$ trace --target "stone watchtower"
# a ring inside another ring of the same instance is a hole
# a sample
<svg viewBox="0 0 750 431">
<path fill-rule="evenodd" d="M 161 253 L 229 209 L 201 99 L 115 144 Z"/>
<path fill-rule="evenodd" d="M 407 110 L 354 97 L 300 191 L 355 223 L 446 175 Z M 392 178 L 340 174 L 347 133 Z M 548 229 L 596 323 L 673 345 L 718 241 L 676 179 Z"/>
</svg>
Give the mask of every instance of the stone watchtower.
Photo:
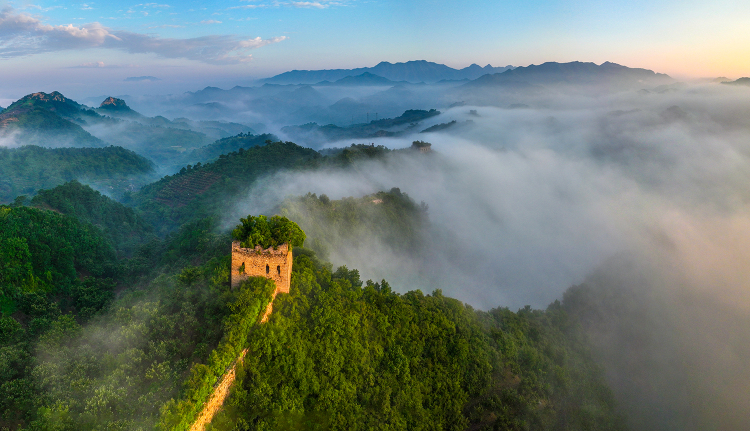
<svg viewBox="0 0 750 431">
<path fill-rule="evenodd" d="M 230 280 L 232 288 L 236 287 L 244 280 L 252 276 L 261 276 L 274 280 L 276 285 L 274 296 L 278 293 L 289 293 L 293 258 L 288 245 L 284 243 L 276 248 L 270 247 L 264 250 L 259 245 L 253 249 L 240 247 L 240 241 L 233 241 L 232 246 L 232 256 Z"/>
</svg>

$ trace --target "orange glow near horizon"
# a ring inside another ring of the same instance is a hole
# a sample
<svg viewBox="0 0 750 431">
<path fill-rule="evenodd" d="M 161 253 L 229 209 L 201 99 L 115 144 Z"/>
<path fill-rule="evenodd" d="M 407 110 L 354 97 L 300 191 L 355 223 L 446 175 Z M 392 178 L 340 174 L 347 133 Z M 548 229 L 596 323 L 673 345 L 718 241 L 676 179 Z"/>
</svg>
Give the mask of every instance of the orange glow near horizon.
<svg viewBox="0 0 750 431">
<path fill-rule="evenodd" d="M 732 79 L 750 76 L 750 49 L 746 47 L 738 47 L 734 49 L 728 47 L 713 49 L 702 49 L 694 47 L 679 48 L 632 58 L 625 65 L 632 67 L 645 67 L 655 71 L 668 74 L 673 77 L 696 78 L 703 78 L 726 77 Z M 640 66 L 646 64 L 650 66 Z"/>
</svg>

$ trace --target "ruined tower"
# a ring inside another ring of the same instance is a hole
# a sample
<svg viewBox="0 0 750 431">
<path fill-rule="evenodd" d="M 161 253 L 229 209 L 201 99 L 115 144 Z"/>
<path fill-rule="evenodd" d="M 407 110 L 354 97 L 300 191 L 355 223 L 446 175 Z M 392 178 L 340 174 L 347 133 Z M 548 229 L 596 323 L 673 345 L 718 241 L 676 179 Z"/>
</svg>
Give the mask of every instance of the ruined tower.
<svg viewBox="0 0 750 431">
<path fill-rule="evenodd" d="M 289 293 L 292 267 L 292 254 L 289 250 L 288 244 L 279 245 L 275 250 L 272 246 L 265 250 L 258 246 L 253 249 L 247 248 L 242 248 L 239 241 L 232 242 L 232 257 L 230 281 L 233 288 L 237 286 L 244 280 L 252 276 L 261 276 L 274 280 L 276 285 L 276 290 L 273 294 L 280 293 Z"/>
</svg>

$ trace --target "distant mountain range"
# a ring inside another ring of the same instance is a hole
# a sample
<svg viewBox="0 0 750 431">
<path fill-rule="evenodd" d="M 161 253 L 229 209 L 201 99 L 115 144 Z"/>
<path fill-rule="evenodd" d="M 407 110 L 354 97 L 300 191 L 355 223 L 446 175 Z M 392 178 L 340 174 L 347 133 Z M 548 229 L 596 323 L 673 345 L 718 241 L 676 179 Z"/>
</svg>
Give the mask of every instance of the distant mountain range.
<svg viewBox="0 0 750 431">
<path fill-rule="evenodd" d="M 261 132 L 271 131 L 265 128 L 268 124 L 285 125 L 298 125 L 314 122 L 322 125 L 333 124 L 345 126 L 369 121 L 373 118 L 393 118 L 410 109 L 447 109 L 456 103 L 505 107 L 513 105 L 533 105 L 531 98 L 544 97 L 561 92 L 582 95 L 597 95 L 625 91 L 661 91 L 654 88 L 675 83 L 669 76 L 644 69 L 624 67 L 610 62 L 599 64 L 581 62 L 559 63 L 553 62 L 511 69 L 471 67 L 466 69 L 476 69 L 477 74 L 488 72 L 475 79 L 439 80 L 430 84 L 413 82 L 404 75 L 379 76 L 375 71 L 386 74 L 388 67 L 415 70 L 422 66 L 428 68 L 451 69 L 446 66 L 428 62 L 416 61 L 396 64 L 383 63 L 373 68 L 327 71 L 293 71 L 278 76 L 261 85 L 226 89 L 207 87 L 202 90 L 175 95 L 131 97 L 122 96 L 133 109 L 151 115 L 158 113 L 165 116 L 243 122 L 253 119 L 252 128 Z M 313 83 L 288 84 L 283 82 L 299 80 Z M 121 115 L 114 111 L 108 111 L 107 115 Z M 459 71 L 453 69 L 453 79 Z M 447 76 L 432 76 L 433 80 Z M 100 107 L 96 112 L 105 113 Z M 103 98 L 95 101 L 97 106 Z M 423 74 L 419 79 L 427 80 Z"/>
<path fill-rule="evenodd" d="M 316 84 L 324 81 L 333 82 L 348 77 L 353 77 L 367 73 L 393 81 L 404 81 L 412 83 L 435 83 L 441 81 L 451 80 L 455 81 L 475 79 L 483 75 L 499 73 L 512 69 L 514 66 L 496 67 L 489 65 L 482 67 L 475 64 L 462 69 L 455 69 L 445 65 L 422 60 L 397 63 L 382 62 L 375 66 L 351 69 L 311 70 L 295 70 L 287 72 L 262 80 L 263 82 L 277 84 Z"/>
<path fill-rule="evenodd" d="M 316 84 L 318 86 L 325 85 L 348 86 L 364 86 L 368 85 L 373 86 L 391 86 L 401 84 L 410 84 L 406 81 L 397 82 L 384 77 L 373 74 L 369 72 L 365 72 L 354 76 L 347 76 L 334 82 L 322 81 Z"/>
<path fill-rule="evenodd" d="M 519 67 L 496 74 L 485 75 L 466 84 L 465 87 L 499 86 L 518 85 L 518 84 L 529 85 L 556 86 L 563 85 L 592 85 L 623 86 L 656 85 L 671 83 L 675 81 L 666 74 L 656 73 L 648 69 L 632 68 L 609 62 L 599 65 L 589 62 L 576 62 L 565 63 L 549 62 L 538 65 L 532 65 L 525 67 Z"/>
<path fill-rule="evenodd" d="M 251 128 L 243 124 L 215 121 L 193 121 L 186 118 L 177 118 L 172 121 L 162 116 L 147 117 L 131 109 L 124 100 L 109 96 L 94 110 L 55 91 L 49 94 L 41 92 L 28 95 L 13 103 L 0 113 L 0 138 L 12 138 L 15 146 L 34 145 L 51 148 L 68 147 L 104 147 L 108 145 L 115 145 L 137 152 L 162 166 L 179 167 L 194 161 L 192 151 L 210 144 L 217 139 L 254 132 Z M 200 157 L 206 151 L 195 153 Z"/>
<path fill-rule="evenodd" d="M 631 68 L 607 61 L 600 65 L 590 62 L 573 62 L 563 63 L 551 62 L 523 67 L 493 67 L 489 65 L 482 67 L 475 64 L 464 69 L 454 69 L 444 65 L 421 60 L 394 64 L 383 62 L 374 67 L 353 69 L 319 70 L 293 70 L 262 80 L 267 84 L 287 85 L 294 84 L 301 85 L 314 84 L 318 86 L 332 85 L 341 86 L 355 86 L 360 85 L 383 86 L 403 85 L 411 83 L 432 83 L 466 81 L 465 87 L 499 86 L 524 91 L 532 90 L 540 86 L 591 85 L 625 86 L 629 87 L 641 85 L 664 85 L 675 81 L 667 75 L 640 68 Z"/>
</svg>

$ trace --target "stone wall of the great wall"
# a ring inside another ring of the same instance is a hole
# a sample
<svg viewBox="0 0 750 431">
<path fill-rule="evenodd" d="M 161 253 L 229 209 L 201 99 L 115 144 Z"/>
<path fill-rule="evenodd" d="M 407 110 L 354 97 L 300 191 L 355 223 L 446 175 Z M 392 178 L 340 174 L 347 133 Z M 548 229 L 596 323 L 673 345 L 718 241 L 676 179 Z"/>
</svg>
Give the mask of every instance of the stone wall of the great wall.
<svg viewBox="0 0 750 431">
<path fill-rule="evenodd" d="M 272 313 L 273 300 L 278 293 L 289 293 L 293 259 L 287 244 L 283 244 L 275 250 L 271 248 L 263 250 L 259 246 L 254 249 L 242 248 L 236 240 L 232 245 L 232 260 L 230 280 L 232 287 L 236 287 L 244 280 L 252 276 L 260 276 L 273 279 L 276 285 L 276 289 L 261 319 L 262 323 L 266 322 Z M 191 426 L 190 431 L 204 431 L 206 425 L 210 423 L 217 412 L 222 406 L 229 393 L 235 379 L 237 365 L 241 364 L 248 350 L 244 349 L 231 367 L 222 377 L 205 404 L 197 419 Z"/>
</svg>

